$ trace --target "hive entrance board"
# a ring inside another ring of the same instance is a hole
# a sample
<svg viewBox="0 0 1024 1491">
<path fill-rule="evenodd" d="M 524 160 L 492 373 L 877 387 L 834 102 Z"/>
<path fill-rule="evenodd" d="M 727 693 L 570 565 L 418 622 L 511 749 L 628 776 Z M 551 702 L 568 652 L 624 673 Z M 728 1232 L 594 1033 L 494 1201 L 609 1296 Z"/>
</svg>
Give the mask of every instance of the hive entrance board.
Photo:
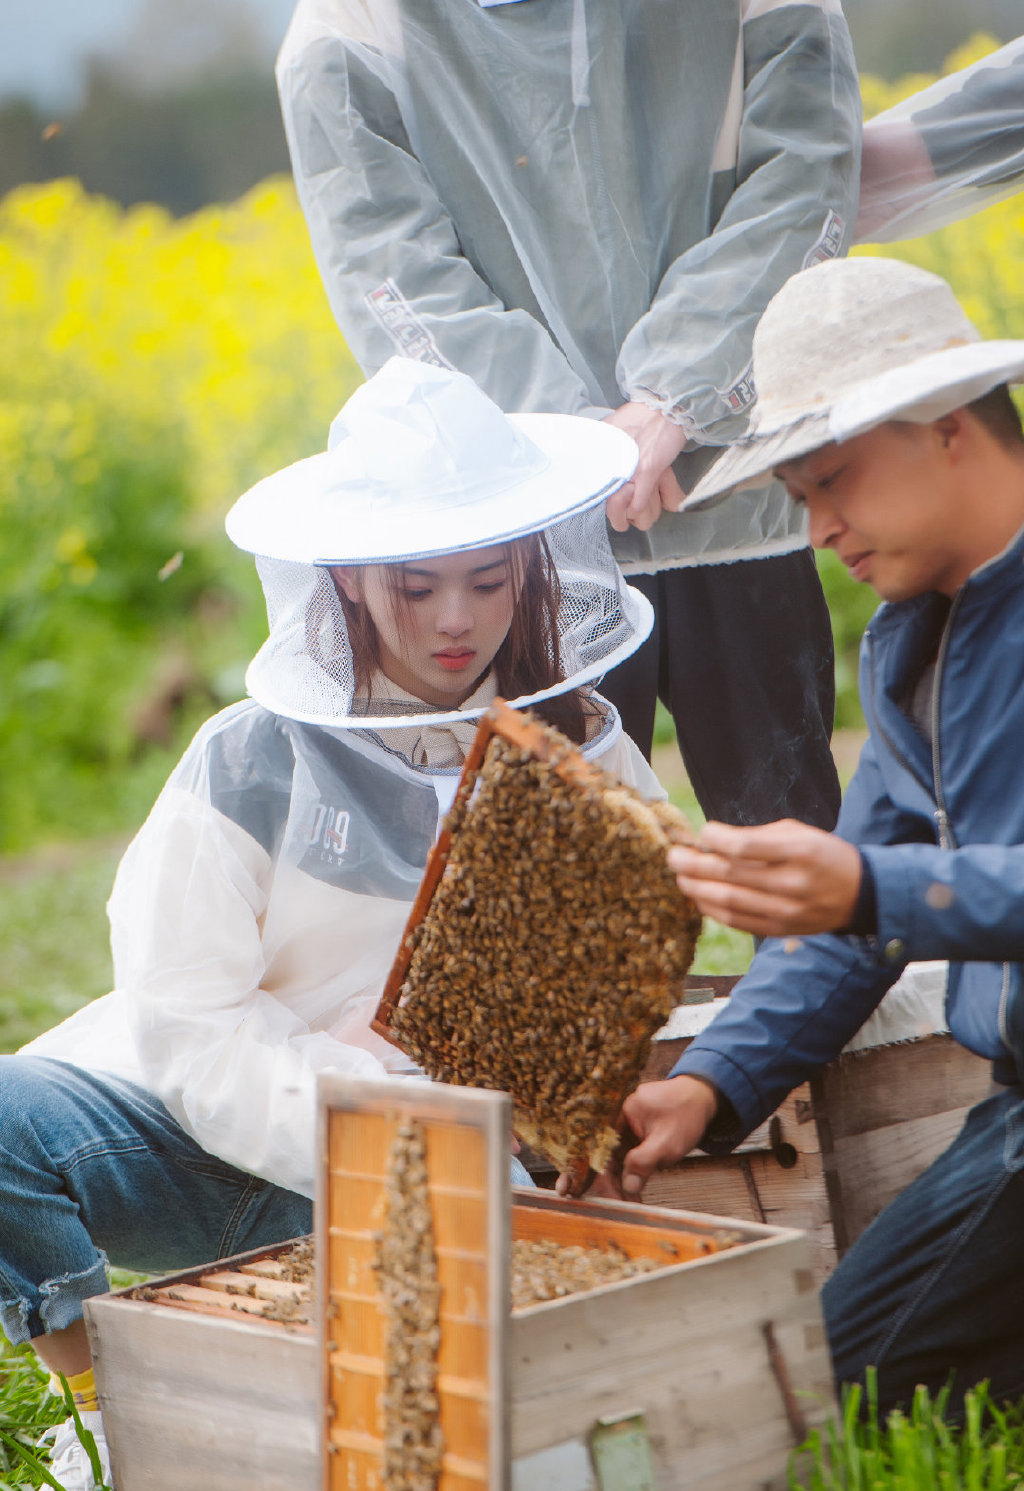
<svg viewBox="0 0 1024 1491">
<path fill-rule="evenodd" d="M 603 1170 L 618 1140 L 615 1123 L 623 1099 L 636 1085 L 653 1037 L 679 999 L 701 924 L 695 908 L 680 892 L 664 855 L 669 844 L 693 838 L 684 817 L 666 803 L 649 803 L 584 760 L 565 738 L 497 701 L 482 719 L 448 820 L 431 855 L 373 1026 L 440 1082 L 508 1091 L 514 1100 L 513 1127 L 527 1143 L 573 1176 L 573 1191 L 581 1190 L 589 1167 Z"/>
</svg>

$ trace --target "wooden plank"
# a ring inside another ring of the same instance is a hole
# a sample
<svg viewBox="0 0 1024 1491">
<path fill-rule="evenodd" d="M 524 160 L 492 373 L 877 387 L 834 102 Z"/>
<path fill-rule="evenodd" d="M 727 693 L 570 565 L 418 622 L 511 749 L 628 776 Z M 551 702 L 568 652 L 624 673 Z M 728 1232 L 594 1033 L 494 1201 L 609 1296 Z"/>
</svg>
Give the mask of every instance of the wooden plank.
<svg viewBox="0 0 1024 1491">
<path fill-rule="evenodd" d="M 666 1266 L 692 1260 L 721 1250 L 724 1242 L 712 1234 L 689 1232 L 684 1225 L 641 1226 L 612 1216 L 595 1216 L 568 1210 L 564 1213 L 539 1211 L 525 1206 L 514 1206 L 512 1214 L 512 1235 L 515 1240 L 551 1240 L 562 1246 L 575 1246 L 587 1248 L 618 1248 L 629 1258 L 650 1258 Z M 723 1230 L 738 1239 L 741 1235 L 727 1225 Z"/>
<path fill-rule="evenodd" d="M 114 1295 L 87 1300 L 85 1314 L 118 1491 L 253 1491 L 314 1491 L 320 1477 L 317 1441 L 318 1368 L 314 1337 L 309 1333 L 290 1332 L 241 1315 L 216 1318 Z"/>
<path fill-rule="evenodd" d="M 726 1227 L 730 1218 L 807 1231 L 812 1248 L 812 1265 L 817 1282 L 823 1282 L 838 1260 L 831 1210 L 821 1154 L 802 1154 L 794 1168 L 782 1170 L 770 1154 L 736 1155 L 715 1158 L 691 1156 L 678 1165 L 654 1173 L 643 1191 L 644 1201 L 654 1206 L 686 1209 L 718 1216 Z"/>
<path fill-rule="evenodd" d="M 515 1385 L 511 1442 L 518 1458 L 586 1434 L 597 1417 L 634 1408 L 644 1411 L 650 1433 L 660 1491 L 744 1491 L 770 1483 L 784 1484 L 786 1460 L 795 1436 L 784 1409 L 782 1388 L 771 1367 L 763 1328 L 771 1322 L 792 1393 L 807 1394 L 813 1417 L 824 1413 L 831 1403 L 830 1370 L 805 1238 L 795 1233 L 777 1233 L 769 1239 L 631 1281 L 631 1288 L 608 1287 L 591 1295 L 559 1299 L 512 1316 L 512 1368 Z"/>
<path fill-rule="evenodd" d="M 956 1137 L 970 1109 L 964 1108 L 946 1113 L 934 1114 L 839 1139 L 828 1162 L 835 1169 L 836 1203 L 841 1208 L 844 1231 L 840 1244 L 844 1249 L 851 1245 L 882 1209 L 914 1180 Z"/>
<path fill-rule="evenodd" d="M 234 1296 L 243 1295 L 263 1302 L 298 1301 L 307 1293 L 306 1287 L 296 1282 L 256 1275 L 240 1270 L 220 1270 L 202 1275 L 201 1287 Z"/>
<path fill-rule="evenodd" d="M 948 1035 L 932 1035 L 921 1039 L 844 1055 L 824 1068 L 820 1077 L 821 1101 L 827 1114 L 832 1141 L 863 1134 L 901 1122 L 965 1109 L 982 1100 L 992 1090 L 991 1063 L 966 1050 Z"/>
</svg>

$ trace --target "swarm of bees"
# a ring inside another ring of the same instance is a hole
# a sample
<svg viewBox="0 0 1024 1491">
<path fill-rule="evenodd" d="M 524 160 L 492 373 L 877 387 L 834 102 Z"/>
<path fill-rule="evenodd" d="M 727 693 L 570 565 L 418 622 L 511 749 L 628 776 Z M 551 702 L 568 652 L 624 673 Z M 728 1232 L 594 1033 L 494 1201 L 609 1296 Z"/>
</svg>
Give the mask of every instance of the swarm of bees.
<svg viewBox="0 0 1024 1491">
<path fill-rule="evenodd" d="M 474 782 L 464 782 L 449 820 L 451 846 L 447 864 L 424 918 L 409 935 L 413 950 L 387 1033 L 437 1081 L 506 1090 L 513 1096 L 513 1127 L 525 1142 L 571 1174 L 605 1168 L 619 1140 L 615 1125 L 622 1099 L 637 1085 L 653 1033 L 664 1024 L 679 998 L 700 929 L 700 915 L 680 891 L 665 859 L 668 843 L 693 840 L 687 820 L 667 803 L 653 803 L 582 762 L 570 744 L 554 730 L 531 723 L 528 728 L 544 745 L 542 752 L 493 734 Z"/>
<path fill-rule="evenodd" d="M 390 1153 L 385 1202 L 385 1226 L 376 1240 L 374 1267 L 387 1322 L 384 1361 L 384 1483 L 389 1491 L 436 1491 L 445 1444 L 438 1419 L 437 1359 L 440 1342 L 440 1289 L 429 1199 L 425 1141 L 422 1126 L 414 1119 L 402 1118 Z"/>
</svg>

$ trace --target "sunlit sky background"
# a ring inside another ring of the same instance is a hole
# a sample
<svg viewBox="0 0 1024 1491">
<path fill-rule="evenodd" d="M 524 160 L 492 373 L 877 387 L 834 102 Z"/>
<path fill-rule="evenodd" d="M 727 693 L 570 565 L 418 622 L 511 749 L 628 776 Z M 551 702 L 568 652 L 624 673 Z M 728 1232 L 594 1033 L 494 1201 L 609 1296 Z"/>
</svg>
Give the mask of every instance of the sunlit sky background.
<svg viewBox="0 0 1024 1491">
<path fill-rule="evenodd" d="M 230 31 L 248 33 L 250 55 L 268 67 L 288 24 L 295 0 L 0 0 L 0 98 L 26 94 L 41 106 L 68 109 L 80 102 L 85 64 L 90 56 L 123 60 L 129 54 L 143 82 L 163 83 L 207 60 Z M 875 17 L 918 7 L 915 0 L 845 0 L 845 9 L 855 32 L 874 25 Z M 1006 39 L 1024 30 L 1024 0 L 982 0 L 987 17 L 997 16 L 999 33 Z M 160 55 L 140 56 L 139 33 L 147 24 L 152 35 L 154 16 L 161 38 Z M 980 0 L 959 0 L 967 34 Z M 947 12 L 956 0 L 943 0 Z"/>
<path fill-rule="evenodd" d="M 73 106 L 79 99 L 84 64 L 88 56 L 117 54 L 126 48 L 152 0 L 0 0 L 0 96 L 23 93 L 48 106 Z M 225 14 L 233 10 L 248 16 L 269 62 L 282 38 L 294 6 L 294 0 L 208 0 L 169 0 L 184 17 L 181 59 L 168 59 L 167 66 L 186 62 L 190 54 L 200 59 L 209 43 L 209 28 L 203 24 L 202 12 Z"/>
</svg>

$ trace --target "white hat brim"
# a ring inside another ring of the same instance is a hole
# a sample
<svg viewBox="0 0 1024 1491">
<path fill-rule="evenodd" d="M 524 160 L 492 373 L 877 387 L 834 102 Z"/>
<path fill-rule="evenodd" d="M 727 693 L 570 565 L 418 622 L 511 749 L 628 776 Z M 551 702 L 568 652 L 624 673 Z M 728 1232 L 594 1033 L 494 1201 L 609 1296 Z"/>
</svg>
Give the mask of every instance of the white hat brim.
<svg viewBox="0 0 1024 1491">
<path fill-rule="evenodd" d="M 938 351 L 863 381 L 828 407 L 799 413 L 784 427 L 754 434 L 725 450 L 680 506 L 683 512 L 713 505 L 739 490 L 762 485 L 779 465 L 810 453 L 829 443 L 845 441 L 893 419 L 926 424 L 976 399 L 1000 385 L 1024 381 L 1024 340 L 970 342 Z"/>
<path fill-rule="evenodd" d="M 536 532 L 602 502 L 633 476 L 638 456 L 637 444 L 623 431 L 607 423 L 578 416 L 551 414 L 516 414 L 508 417 L 548 459 L 542 471 L 479 500 L 446 503 L 443 495 L 418 499 L 411 493 L 398 518 L 392 505 L 376 510 L 365 502 L 355 510 L 337 497 L 335 464 L 330 452 L 313 455 L 263 479 L 238 499 L 226 517 L 226 529 L 233 543 L 247 552 L 298 563 L 349 565 L 398 562 L 498 544 Z"/>
</svg>

